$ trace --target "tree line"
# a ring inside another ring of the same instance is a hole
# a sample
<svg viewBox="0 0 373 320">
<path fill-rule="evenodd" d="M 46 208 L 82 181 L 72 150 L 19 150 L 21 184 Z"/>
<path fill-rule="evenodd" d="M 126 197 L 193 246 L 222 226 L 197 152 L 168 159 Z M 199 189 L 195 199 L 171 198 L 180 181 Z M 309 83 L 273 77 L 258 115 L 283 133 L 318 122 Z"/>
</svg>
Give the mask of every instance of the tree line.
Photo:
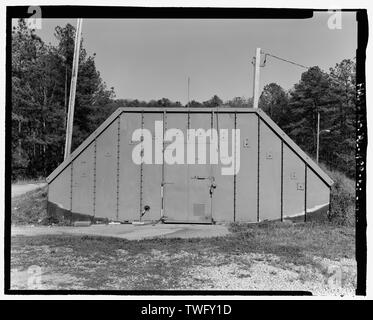
<svg viewBox="0 0 373 320">
<path fill-rule="evenodd" d="M 54 34 L 57 40 L 57 45 L 46 44 L 33 30 L 28 28 L 25 21 L 20 19 L 12 31 L 12 98 L 12 179 L 47 177 L 63 160 L 64 154 L 67 108 L 71 77 L 74 46 L 75 28 L 69 24 L 64 27 L 56 27 Z M 305 151 L 314 158 L 316 153 L 317 125 L 317 114 L 320 113 L 320 161 L 332 168 L 343 172 L 351 177 L 355 177 L 355 72 L 356 68 L 355 61 L 346 58 L 326 73 L 316 66 L 303 73 L 299 82 L 288 92 L 275 83 L 266 85 L 259 100 L 259 106 Z M 95 65 L 95 54 L 88 56 L 82 39 L 77 83 L 72 146 L 73 151 L 115 110 L 120 107 L 213 107 L 222 106 L 252 108 L 252 98 L 237 97 L 224 102 L 216 95 L 204 102 L 192 101 L 187 105 L 164 98 L 159 100 L 145 101 L 115 98 L 114 88 L 107 87 Z"/>
<path fill-rule="evenodd" d="M 355 60 L 345 59 L 326 72 L 316 66 L 309 69 L 301 75 L 300 81 L 290 90 L 286 92 L 277 83 L 272 83 L 265 86 L 259 101 L 259 106 L 312 158 L 316 158 L 318 115 L 320 120 L 319 131 L 319 161 L 328 167 L 342 172 L 351 178 L 355 178 L 356 114 L 356 85 L 355 81 L 356 67 Z"/>
</svg>

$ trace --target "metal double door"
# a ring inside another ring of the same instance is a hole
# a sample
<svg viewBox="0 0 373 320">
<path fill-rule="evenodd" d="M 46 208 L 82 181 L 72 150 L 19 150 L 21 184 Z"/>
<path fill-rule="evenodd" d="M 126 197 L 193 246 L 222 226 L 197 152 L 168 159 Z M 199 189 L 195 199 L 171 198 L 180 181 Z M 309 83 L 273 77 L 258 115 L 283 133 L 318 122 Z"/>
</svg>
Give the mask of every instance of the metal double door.
<svg viewBox="0 0 373 320">
<path fill-rule="evenodd" d="M 164 121 L 165 130 L 172 128 L 177 128 L 183 132 L 184 140 L 184 164 L 169 164 L 165 160 L 164 167 L 163 198 L 163 213 L 166 221 L 177 222 L 212 223 L 212 207 L 214 178 L 213 167 L 209 162 L 209 158 L 208 151 L 210 142 L 206 139 L 206 145 L 202 146 L 195 142 L 194 147 L 194 163 L 188 163 L 188 151 L 194 146 L 188 145 L 187 133 L 189 128 L 206 130 L 211 128 L 211 113 L 199 114 L 175 113 L 169 113 Z M 206 163 L 200 164 L 199 162 L 204 155 L 206 158 Z M 165 141 L 165 150 L 168 146 L 170 142 Z M 201 152 L 206 151 L 206 155 Z"/>
</svg>

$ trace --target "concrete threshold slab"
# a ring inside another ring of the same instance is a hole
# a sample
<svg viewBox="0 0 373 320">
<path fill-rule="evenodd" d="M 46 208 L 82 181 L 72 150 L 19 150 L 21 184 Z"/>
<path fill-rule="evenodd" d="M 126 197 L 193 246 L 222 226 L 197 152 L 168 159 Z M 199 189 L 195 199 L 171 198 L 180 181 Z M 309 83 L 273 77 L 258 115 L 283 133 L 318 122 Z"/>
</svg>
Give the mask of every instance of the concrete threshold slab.
<svg viewBox="0 0 373 320">
<path fill-rule="evenodd" d="M 130 224 L 122 224 L 118 225 L 92 225 L 88 227 L 53 226 L 52 227 L 44 226 L 12 226 L 11 232 L 12 236 L 22 236 L 59 235 L 80 235 L 103 236 L 114 237 L 132 240 L 136 240 L 147 239 L 156 237 L 169 238 L 195 238 L 199 237 L 203 238 L 210 237 L 223 236 L 229 234 L 227 226 L 221 225 L 196 225 L 176 224 L 168 225 L 162 224 L 153 226 L 151 225 L 145 225 L 137 226 Z"/>
</svg>

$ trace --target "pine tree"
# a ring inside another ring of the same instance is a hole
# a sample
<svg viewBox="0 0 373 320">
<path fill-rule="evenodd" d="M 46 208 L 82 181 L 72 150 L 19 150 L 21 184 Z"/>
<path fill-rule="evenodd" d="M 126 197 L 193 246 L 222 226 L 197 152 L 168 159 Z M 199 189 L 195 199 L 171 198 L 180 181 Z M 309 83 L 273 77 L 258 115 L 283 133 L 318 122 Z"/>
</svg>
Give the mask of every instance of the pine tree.
<svg viewBox="0 0 373 320">
<path fill-rule="evenodd" d="M 312 157 L 315 157 L 316 152 L 317 134 L 317 117 L 319 112 L 324 125 L 324 120 L 327 119 L 327 114 L 331 101 L 331 97 L 328 74 L 324 72 L 317 66 L 311 68 L 302 74 L 300 82 L 294 86 L 294 90 L 290 91 L 290 101 L 287 116 L 289 124 L 287 125 L 286 130 L 296 143 Z"/>
<path fill-rule="evenodd" d="M 288 97 L 286 93 L 282 87 L 275 83 L 271 83 L 265 86 L 259 100 L 259 108 L 266 112 L 272 119 L 278 125 L 285 130 L 288 123 L 288 107 L 289 101 Z"/>
<path fill-rule="evenodd" d="M 75 30 L 70 24 L 63 28 L 57 26 L 55 34 L 60 43 L 56 46 L 46 45 L 40 38 L 35 35 L 35 31 L 28 28 L 24 20 L 19 20 L 18 25 L 14 27 L 12 34 L 12 168 L 13 178 L 46 176 L 63 161 L 64 151 L 67 105 L 71 75 L 74 46 Z M 78 145 L 106 119 L 114 107 L 111 102 L 114 95 L 113 87 L 108 91 L 95 66 L 94 55 L 89 57 L 82 46 L 80 57 L 74 121 L 73 148 Z"/>
<path fill-rule="evenodd" d="M 356 82 L 355 78 L 356 68 L 356 64 L 353 60 L 345 59 L 333 68 L 330 68 L 330 88 L 335 102 L 333 112 L 330 118 L 331 137 L 327 151 L 325 149 L 326 158 L 326 162 L 333 167 L 337 166 L 342 171 L 351 177 L 355 177 L 355 156 L 356 134 Z"/>
</svg>

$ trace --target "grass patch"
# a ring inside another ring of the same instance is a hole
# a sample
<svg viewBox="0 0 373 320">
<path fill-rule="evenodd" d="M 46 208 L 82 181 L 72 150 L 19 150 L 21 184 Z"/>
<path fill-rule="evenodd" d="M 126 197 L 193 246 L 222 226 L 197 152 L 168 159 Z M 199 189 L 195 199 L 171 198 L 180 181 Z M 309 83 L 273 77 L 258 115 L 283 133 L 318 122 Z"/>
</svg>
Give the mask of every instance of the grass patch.
<svg viewBox="0 0 373 320">
<path fill-rule="evenodd" d="M 257 224 L 231 224 L 230 230 L 240 237 L 244 243 L 247 238 L 248 245 L 254 246 L 253 250 L 264 251 L 270 253 L 291 257 L 296 256 L 295 262 L 300 257 L 308 254 L 313 255 L 317 255 L 334 260 L 342 258 L 353 258 L 355 255 L 355 229 L 350 226 L 341 226 L 330 223 L 324 224 L 316 222 L 298 223 L 288 223 L 265 222 Z"/>
<path fill-rule="evenodd" d="M 47 205 L 48 187 L 44 186 L 21 195 L 12 198 L 11 205 L 11 224 L 16 225 L 71 225 L 70 221 L 63 218 L 63 216 L 59 217 L 49 216 L 47 210 Z"/>
<path fill-rule="evenodd" d="M 36 190 L 31 191 L 19 196 L 12 199 L 11 218 L 12 224 L 43 224 L 47 219 L 47 187 L 43 187 Z"/>
</svg>

